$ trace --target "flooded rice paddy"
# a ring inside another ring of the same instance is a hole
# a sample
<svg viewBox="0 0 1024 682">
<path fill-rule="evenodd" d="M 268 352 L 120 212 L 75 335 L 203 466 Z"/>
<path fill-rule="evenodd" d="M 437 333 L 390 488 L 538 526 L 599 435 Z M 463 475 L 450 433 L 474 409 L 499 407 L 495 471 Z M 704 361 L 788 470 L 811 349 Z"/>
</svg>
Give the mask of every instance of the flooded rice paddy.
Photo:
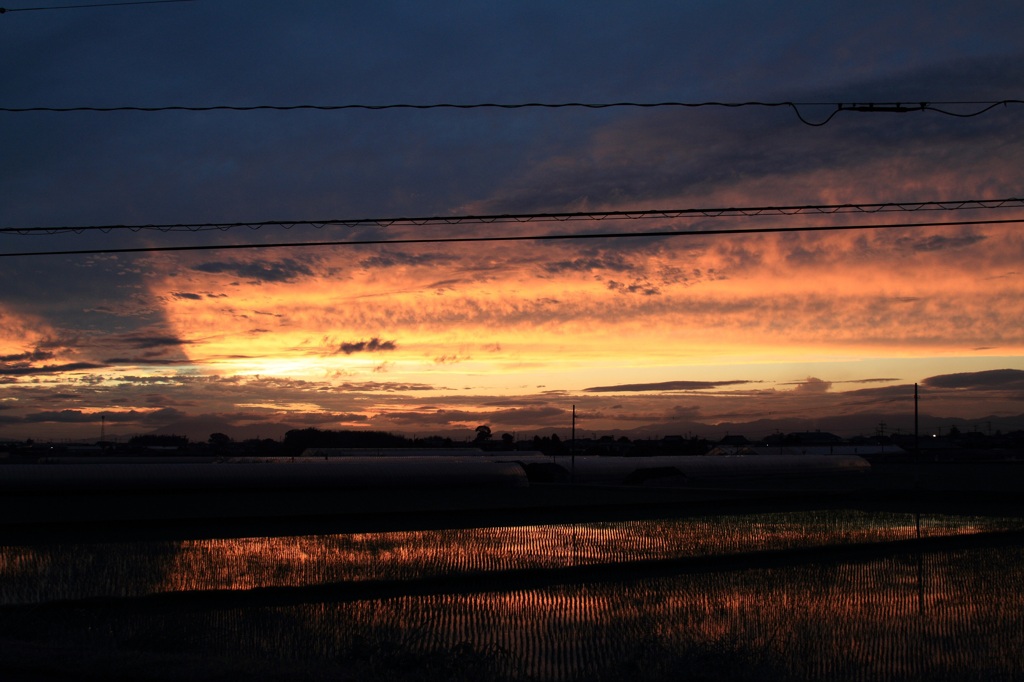
<svg viewBox="0 0 1024 682">
<path fill-rule="evenodd" d="M 21 670 L 56 678 L 82 673 L 156 679 L 229 679 L 265 675 L 278 679 L 493 679 L 498 680 L 655 679 L 864 680 L 887 679 L 1020 679 L 1024 674 L 1024 550 L 1018 541 L 1024 526 L 1021 519 L 838 511 L 821 511 L 561 525 L 210 540 L 12 546 L 0 547 L 0 672 Z"/>
</svg>

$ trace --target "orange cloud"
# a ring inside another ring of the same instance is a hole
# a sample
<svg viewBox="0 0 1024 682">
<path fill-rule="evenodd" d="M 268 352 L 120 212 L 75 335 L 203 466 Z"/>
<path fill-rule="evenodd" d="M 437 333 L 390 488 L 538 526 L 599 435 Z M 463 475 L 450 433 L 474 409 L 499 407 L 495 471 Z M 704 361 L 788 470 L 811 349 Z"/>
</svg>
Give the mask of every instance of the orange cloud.
<svg viewBox="0 0 1024 682">
<path fill-rule="evenodd" d="M 442 284 L 430 258 L 380 259 L 342 250 L 317 254 L 317 262 L 297 268 L 298 256 L 289 256 L 290 275 L 240 282 L 235 275 L 248 266 L 236 260 L 230 274 L 216 268 L 180 268 L 154 285 L 174 334 L 189 343 L 185 348 L 195 362 L 235 372 L 323 375 L 331 371 L 369 372 L 386 357 L 390 371 L 424 376 L 432 372 L 498 373 L 594 361 L 648 364 L 711 361 L 732 357 L 777 357 L 852 351 L 871 355 L 896 356 L 922 351 L 949 352 L 989 345 L 1017 351 L 1024 346 L 1024 279 L 1011 269 L 1013 259 L 1024 255 L 1017 235 L 1003 227 L 973 230 L 931 228 L 919 231 L 679 239 L 643 246 L 524 245 L 513 254 L 495 252 L 486 264 L 461 258 L 450 263 Z M 249 270 L 279 273 L 282 268 L 264 263 Z M 481 352 L 498 343 L 499 353 Z"/>
</svg>

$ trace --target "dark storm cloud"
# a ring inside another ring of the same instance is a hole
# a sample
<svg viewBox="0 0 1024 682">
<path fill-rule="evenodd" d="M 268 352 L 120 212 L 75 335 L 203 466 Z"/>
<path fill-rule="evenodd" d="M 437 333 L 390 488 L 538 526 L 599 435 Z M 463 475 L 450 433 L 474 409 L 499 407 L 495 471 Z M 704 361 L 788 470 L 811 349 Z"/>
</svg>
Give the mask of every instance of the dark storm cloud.
<svg viewBox="0 0 1024 682">
<path fill-rule="evenodd" d="M 109 365 L 168 365 L 185 364 L 190 360 L 179 350 L 193 343 L 157 328 L 148 327 L 135 332 L 105 336 L 94 339 L 91 343 L 109 352 L 111 347 L 121 354 L 103 355 L 103 362 Z"/>
<path fill-rule="evenodd" d="M 170 295 L 177 299 L 192 300 L 202 300 L 203 296 L 194 293 L 180 292 L 174 292 Z"/>
<path fill-rule="evenodd" d="M 748 380 L 729 380 L 725 381 L 675 381 L 655 383 L 635 384 L 627 384 L 586 388 L 584 392 L 633 392 L 656 391 L 690 391 L 711 389 L 721 387 L 754 383 Z"/>
<path fill-rule="evenodd" d="M 0 363 L 10 363 L 33 362 L 48 360 L 53 358 L 56 355 L 50 351 L 37 350 L 18 354 L 0 356 Z"/>
<path fill-rule="evenodd" d="M 372 337 L 369 341 L 349 342 L 344 342 L 340 344 L 337 351 L 349 355 L 354 353 L 365 352 L 392 351 L 396 349 L 397 345 L 395 341 L 382 340 L 376 337 Z"/>
<path fill-rule="evenodd" d="M 533 2 L 473 6 L 443 2 L 396 12 L 373 4 L 310 2 L 291 8 L 285 18 L 267 3 L 252 3 L 240 14 L 232 3 L 198 3 L 141 14 L 120 13 L 31 21 L 7 40 L 11 68 L 4 95 L 19 103 L 240 103 L 334 101 L 442 100 L 660 100 L 814 96 L 819 99 L 909 96 L 928 100 L 938 91 L 958 98 L 1010 91 L 1020 62 L 1000 55 L 1020 40 L 1007 28 L 1018 24 L 1019 10 L 936 9 L 933 22 L 910 10 L 878 5 L 868 12 L 838 7 L 804 7 L 788 13 L 751 1 L 719 8 L 699 3 L 647 2 L 640 6 L 610 2 L 552 4 Z M 764 124 L 740 135 L 738 148 L 752 148 L 746 158 L 727 144 L 737 123 L 746 127 L 767 112 L 730 116 L 718 111 L 688 134 L 694 111 L 635 117 L 629 127 L 656 129 L 608 157 L 590 157 L 582 147 L 622 112 L 558 111 L 403 112 L 180 114 L 76 117 L 24 116 L 14 121 L 3 144 L 12 172 L 3 180 L 17 202 L 4 202 L 16 222 L 51 225 L 65 217 L 90 223 L 158 222 L 221 217 L 412 215 L 442 214 L 511 186 L 508 179 L 527 176 L 548 154 L 581 177 L 579 182 L 549 184 L 551 166 L 537 178 L 538 197 L 518 196 L 516 206 L 570 206 L 587 197 L 600 202 L 678 194 L 679 181 L 708 172 L 720 179 L 746 177 L 765 149 L 751 143 L 764 138 L 780 149 L 788 144 Z M 829 136 L 830 127 L 810 132 L 788 110 L 770 118 L 814 137 Z M 955 68 L 941 61 L 949 53 L 974 59 Z M 55 185 L 61 192 L 59 206 L 38 197 Z M 630 155 L 642 163 L 630 170 L 616 162 Z M 818 155 L 801 151 L 792 157 L 811 164 Z M 678 40 L 685 26 L 701 26 L 701 31 Z M 880 79 L 893 65 L 898 64 L 900 78 Z M 850 59 L 850 55 L 867 52 L 871 59 Z"/>
<path fill-rule="evenodd" d="M 128 334 L 117 337 L 119 340 L 133 348 L 141 349 L 172 348 L 190 344 L 190 341 L 184 340 L 172 335 L 156 335 L 140 333 L 138 334 Z"/>
<path fill-rule="evenodd" d="M 161 357 L 163 353 L 155 353 L 153 354 L 145 354 L 135 357 L 116 357 L 106 358 L 105 361 L 108 365 L 139 365 L 162 366 L 187 365 L 194 362 L 187 358 L 170 359 Z"/>
<path fill-rule="evenodd" d="M 975 372 L 969 372 L 934 376 L 924 379 L 922 383 L 927 387 L 936 388 L 967 389 L 1024 389 L 1024 370 L 1012 369 L 1000 369 Z"/>
<path fill-rule="evenodd" d="M 1022 106 L 1009 110 L 997 109 L 965 126 L 963 120 L 929 112 L 901 118 L 847 112 L 812 133 L 787 111 L 742 110 L 738 111 L 704 110 L 682 115 L 671 110 L 635 113 L 611 122 L 573 156 L 559 155 L 536 164 L 529 172 L 513 179 L 501 195 L 496 195 L 488 209 L 500 212 L 526 206 L 555 210 L 583 202 L 595 206 L 622 206 L 624 202 L 656 202 L 681 196 L 707 196 L 762 179 L 859 168 L 880 159 L 912 159 L 915 163 L 941 169 L 950 166 L 950 146 L 957 147 L 961 174 L 968 167 L 977 169 L 974 175 L 1000 196 L 1013 196 L 1013 184 L 991 170 L 1001 163 L 1011 164 L 1021 152 L 1021 139 L 1007 130 L 1020 118 Z M 971 92 L 973 97 L 1005 97 L 1006 87 L 1015 92 L 1024 86 L 1024 76 L 1016 66 L 1024 54 L 1011 57 L 951 64 L 906 74 L 898 80 L 866 80 L 845 83 L 846 97 L 859 97 L 866 92 L 903 92 L 919 90 L 922 78 L 937 91 Z M 843 95 L 818 91 L 788 92 L 783 99 L 832 100 Z M 914 245 L 923 249 L 947 246 L 925 241 Z M 801 198 L 798 187 L 792 198 Z M 1003 75 L 993 80 L 993 71 Z"/>
<path fill-rule="evenodd" d="M 151 4 L 145 11 L 108 9 L 9 14 L 0 48 L 5 106 L 97 104 L 231 104 L 420 101 L 544 101 L 808 99 L 820 101 L 911 98 L 998 99 L 1024 91 L 1019 30 L 1024 9 L 1013 3 L 936 1 L 922 8 L 879 0 L 856 3 L 680 3 L 676 0 L 483 3 L 341 3 L 322 0 L 287 4 L 256 1 Z M 902 193 L 881 200 L 936 199 L 932 191 L 998 196 L 1020 184 L 1020 109 L 1009 106 L 969 120 L 934 114 L 841 114 L 823 128 L 804 127 L 789 110 L 517 110 L 345 112 L 189 112 L 90 114 L 0 114 L 0 200 L 5 225 L 75 225 L 456 214 L 488 208 L 569 210 L 591 206 L 648 208 L 664 199 L 698 200 L 737 188 L 737 203 L 753 194 L 776 201 L 811 203 L 834 191 L 838 201 L 871 200 L 853 181 L 793 182 L 841 170 L 912 159 L 905 185 L 882 189 Z M 182 345 L 163 318 L 168 291 L 157 291 L 145 257 L 107 255 L 90 259 L 9 259 L 0 273 L 1 305 L 104 346 L 103 353 L 59 358 L 141 355 L 153 365 Z M 74 248 L 347 239 L 364 233 L 334 226 L 182 234 L 99 232 L 41 237 L 52 247 Z M 600 253 L 552 249 L 549 275 L 592 269 L 624 295 L 607 297 L 648 310 L 653 321 L 671 311 L 667 283 L 660 274 L 632 271 L 612 246 Z M 174 263 L 206 262 L 169 285 L 184 301 L 214 295 L 189 287 L 198 272 L 268 283 L 303 282 L 326 261 L 305 260 L 209 256 Z M 372 269 L 439 266 L 438 286 L 464 286 L 447 252 L 412 256 L 394 248 L 389 254 L 354 249 L 350 262 Z M 539 325 L 562 318 L 561 306 L 526 300 L 517 320 L 456 309 L 443 315 L 495 325 L 517 321 Z M 755 242 L 715 240 L 728 273 L 773 262 Z M 462 270 L 507 268 L 516 249 L 479 249 Z M 42 374 L 87 367 L 49 358 L 11 356 L 8 369 L 53 362 Z M 907 255 L 968 245 L 947 238 L 910 240 Z M 357 385 L 356 391 L 414 391 L 435 388 L 399 383 Z M 790 261 L 811 264 L 827 255 L 796 242 Z M 937 186 L 923 168 L 961 179 L 957 188 Z M 389 350 L 350 336 L 351 353 Z M 207 385 L 231 385 L 197 377 L 195 400 L 205 400 Z M 964 343 L 999 346 L 1004 340 L 980 336 Z M 820 329 L 831 323 L 832 311 L 820 305 Z M 801 112 L 818 120 L 832 112 L 824 107 Z M 347 353 L 341 337 L 324 352 Z M 363 333 L 381 333 L 385 326 L 366 324 Z M 785 321 L 786 305 L 767 314 Z"/>
<path fill-rule="evenodd" d="M 250 261 L 212 261 L 192 266 L 193 269 L 203 272 L 215 274 L 230 274 L 250 281 L 261 282 L 291 282 L 299 278 L 313 276 L 313 270 L 305 263 L 290 259 L 285 259 L 278 261 L 262 261 L 258 260 Z"/>
<path fill-rule="evenodd" d="M 9 366 L 4 366 L 0 367 L 0 375 L 9 376 L 20 376 L 45 375 L 58 373 L 102 368 L 107 365 L 84 362 L 77 363 L 69 363 L 57 365 L 49 365 L 36 367 L 18 364 Z"/>
</svg>

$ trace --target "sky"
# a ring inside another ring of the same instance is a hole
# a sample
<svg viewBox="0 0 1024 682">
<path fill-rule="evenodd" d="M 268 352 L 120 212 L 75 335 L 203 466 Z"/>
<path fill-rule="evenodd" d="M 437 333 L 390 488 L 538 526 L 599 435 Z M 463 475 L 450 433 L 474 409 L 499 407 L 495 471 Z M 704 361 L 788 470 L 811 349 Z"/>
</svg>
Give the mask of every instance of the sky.
<svg viewBox="0 0 1024 682">
<path fill-rule="evenodd" d="M 1002 429 L 1024 428 L 1024 238 L 1024 217 L 1020 200 L 998 208 L 992 201 L 1024 197 L 1024 104 L 970 104 L 1024 99 L 1024 6 L 1009 2 L 461 2 L 193 1 L 41 10 L 83 2 L 10 0 L 0 16 L 0 228 L 286 223 L 215 230 L 126 229 L 0 233 L 0 439 L 119 439 L 146 433 L 280 438 L 288 428 L 360 429 L 469 438 L 478 424 L 525 437 L 569 430 L 574 406 L 584 434 L 759 436 L 783 426 L 872 434 L 882 419 L 907 430 L 916 383 L 930 428 L 962 418 Z M 761 215 L 672 214 L 638 219 L 439 224 L 336 224 L 357 219 L 880 204 L 981 201 L 953 211 Z M 17 112 L 18 108 L 529 103 L 800 102 L 801 107 L 671 107 Z M 589 238 L 300 246 L 291 243 L 575 235 Z M 943 104 L 904 113 L 839 111 L 836 104 L 872 103 Z M 706 231 L 840 226 L 845 230 L 711 234 Z M 65 255 L 17 255 L 53 251 L 92 251 Z M 866 229 L 865 224 L 927 225 Z"/>
</svg>

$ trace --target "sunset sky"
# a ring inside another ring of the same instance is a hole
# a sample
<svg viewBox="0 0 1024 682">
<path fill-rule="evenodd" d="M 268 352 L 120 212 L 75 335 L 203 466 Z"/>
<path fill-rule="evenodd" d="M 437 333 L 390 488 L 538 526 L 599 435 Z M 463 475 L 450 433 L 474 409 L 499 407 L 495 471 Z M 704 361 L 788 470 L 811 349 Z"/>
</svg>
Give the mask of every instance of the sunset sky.
<svg viewBox="0 0 1024 682">
<path fill-rule="evenodd" d="M 16 12 L 83 2 L 10 0 L 0 20 L 0 228 L 166 225 L 480 215 L 999 200 L 1024 197 L 1024 103 L 1009 103 L 968 118 L 992 102 L 1024 99 L 1024 5 L 1007 2 L 494 2 L 490 3 L 216 0 Z M 640 435 L 762 433 L 773 420 L 843 433 L 871 432 L 881 417 L 913 413 L 913 384 L 921 385 L 921 411 L 938 420 L 995 420 L 1001 428 L 1024 428 L 1024 243 L 1022 201 L 999 207 L 822 215 L 696 216 L 561 222 L 236 227 L 223 230 L 116 230 L 0 235 L 0 438 L 91 439 L 150 433 L 279 437 L 289 428 L 362 429 L 469 437 L 479 423 L 520 435 L 568 431 L 574 404 L 584 432 Z M 671 102 L 814 102 L 797 107 L 720 107 L 51 112 L 16 112 L 23 107 Z M 286 247 L 109 253 L 128 248 L 671 231 L 687 236 Z M 701 231 L 906 223 L 927 226 L 729 235 Z M 836 103 L 944 103 L 909 113 L 836 111 Z M 96 251 L 77 255 L 12 255 L 47 251 Z"/>
</svg>

